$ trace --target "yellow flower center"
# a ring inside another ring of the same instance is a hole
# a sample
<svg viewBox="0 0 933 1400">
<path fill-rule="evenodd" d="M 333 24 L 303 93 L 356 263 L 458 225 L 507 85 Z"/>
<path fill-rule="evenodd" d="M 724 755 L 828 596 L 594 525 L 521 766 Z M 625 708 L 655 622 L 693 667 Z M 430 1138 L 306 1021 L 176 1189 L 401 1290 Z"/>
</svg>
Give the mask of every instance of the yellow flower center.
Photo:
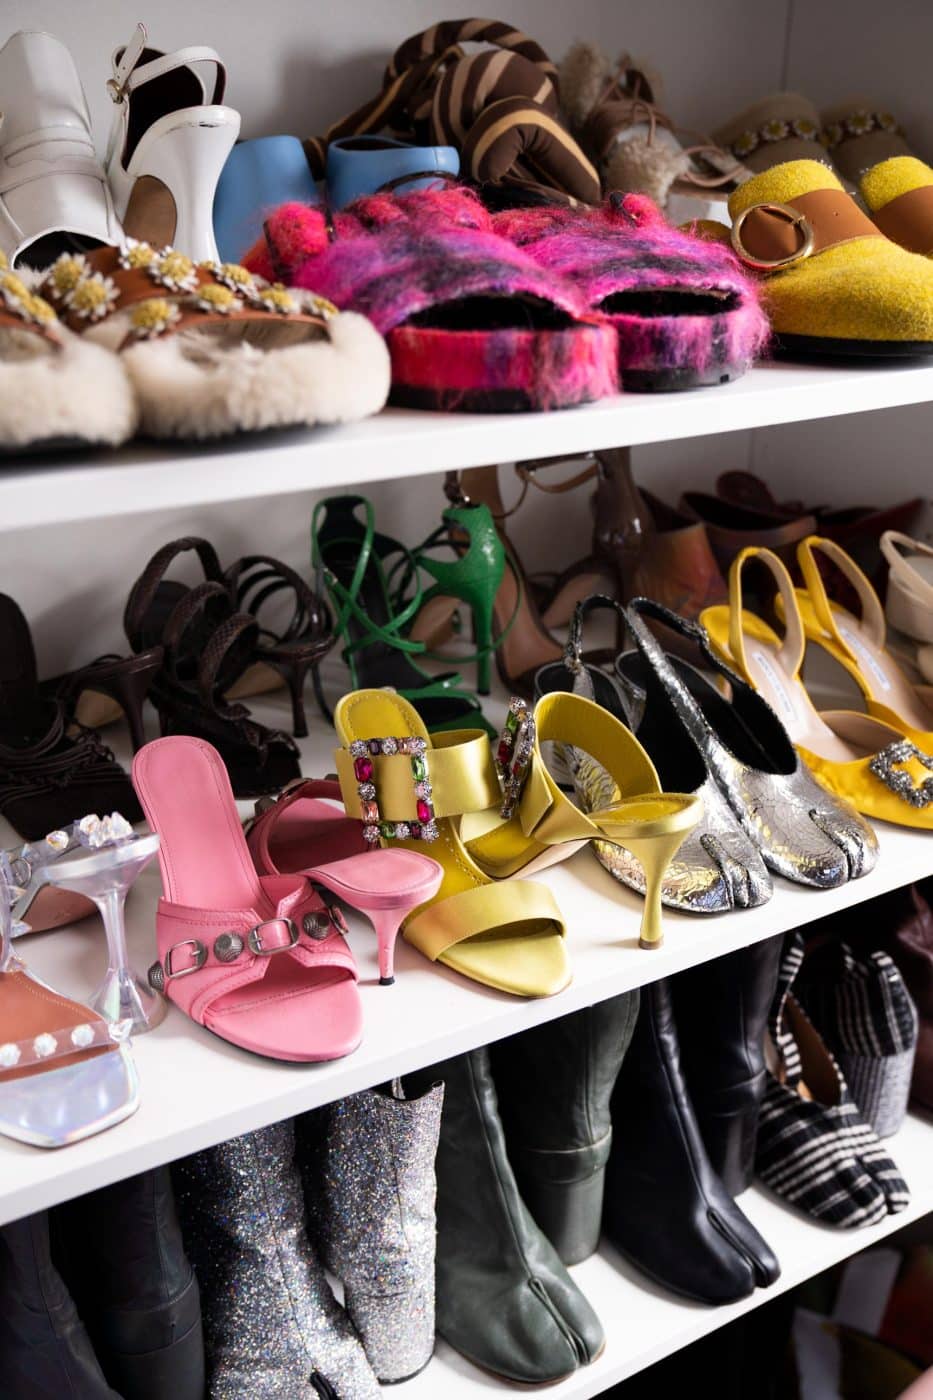
<svg viewBox="0 0 933 1400">
<path fill-rule="evenodd" d="M 206 303 L 220 311 L 228 310 L 237 305 L 237 298 L 233 291 L 221 285 L 207 285 L 200 289 L 198 295 L 199 301 Z"/>
<path fill-rule="evenodd" d="M 58 259 L 51 270 L 51 279 L 54 290 L 58 295 L 63 296 L 72 291 L 85 275 L 85 268 L 82 260 L 74 257 L 63 256 Z"/>
<path fill-rule="evenodd" d="M 282 284 L 275 284 L 260 291 L 260 300 L 271 309 L 283 313 L 290 313 L 295 311 L 296 305 L 293 297 Z"/>
<path fill-rule="evenodd" d="M 180 281 L 188 278 L 194 270 L 194 262 L 184 254 L 176 250 L 170 250 L 161 257 L 158 264 L 158 271 L 164 277 L 174 281 Z"/>
<path fill-rule="evenodd" d="M 125 249 L 123 253 L 123 260 L 128 267 L 134 269 L 144 269 L 150 267 L 157 259 L 157 253 L 147 242 L 140 242 Z"/>
<path fill-rule="evenodd" d="M 228 262 L 220 265 L 218 275 L 224 277 L 240 286 L 249 286 L 252 281 L 252 275 L 248 270 L 240 265 Z"/>
<path fill-rule="evenodd" d="M 138 331 L 149 332 L 164 328 L 175 318 L 175 305 L 166 298 L 151 298 L 137 304 L 133 309 L 130 320 L 133 328 Z"/>
<path fill-rule="evenodd" d="M 73 290 L 70 303 L 73 310 L 78 313 L 93 313 L 108 303 L 109 294 L 106 283 L 88 278 L 77 283 Z"/>
<path fill-rule="evenodd" d="M 43 298 L 35 294 L 29 293 L 21 301 L 27 314 L 37 321 L 43 324 L 49 324 L 56 321 L 56 314 L 52 306 Z"/>
</svg>

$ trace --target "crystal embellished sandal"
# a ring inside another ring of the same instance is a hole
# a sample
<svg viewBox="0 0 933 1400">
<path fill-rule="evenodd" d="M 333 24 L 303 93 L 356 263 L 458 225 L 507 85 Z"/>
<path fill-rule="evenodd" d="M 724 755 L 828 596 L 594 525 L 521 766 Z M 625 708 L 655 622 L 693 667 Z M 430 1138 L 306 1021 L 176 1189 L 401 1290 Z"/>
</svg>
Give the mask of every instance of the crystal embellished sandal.
<svg viewBox="0 0 933 1400">
<path fill-rule="evenodd" d="M 388 842 L 405 850 L 419 850 L 424 841 L 443 870 L 443 880 L 435 896 L 418 907 L 403 921 L 403 937 L 424 955 L 481 984 L 518 995 L 534 997 L 554 995 L 571 981 L 561 913 L 547 887 L 522 880 L 495 885 L 473 860 L 461 841 L 456 819 L 464 813 L 486 813 L 501 802 L 500 787 L 487 736 L 480 730 L 464 730 L 430 736 L 413 706 L 397 693 L 362 689 L 343 697 L 335 711 L 335 726 L 344 747 L 336 751 L 336 766 L 346 812 L 363 823 L 362 836 L 372 845 Z"/>
<path fill-rule="evenodd" d="M 109 1022 L 88 1007 L 66 998 L 30 974 L 12 951 L 11 933 L 25 931 L 11 924 L 11 882 L 6 857 L 0 853 L 0 1035 L 0 1134 L 35 1146 L 59 1147 L 112 1127 L 135 1112 L 138 1105 L 138 1083 L 131 1051 L 126 1039 L 129 1025 Z"/>
<path fill-rule="evenodd" d="M 135 395 L 123 363 L 108 350 L 73 335 L 61 321 L 51 303 L 33 291 L 21 277 L 10 271 L 6 257 L 0 250 L 0 454 L 82 447 L 92 444 L 119 445 L 133 435 L 138 417 Z"/>
<path fill-rule="evenodd" d="M 157 438 L 204 439 L 245 431 L 354 420 L 380 410 L 386 399 L 389 382 L 388 355 L 380 336 L 363 317 L 339 312 L 322 297 L 270 285 L 235 264 L 211 262 L 196 264 L 182 252 L 130 240 L 122 250 L 106 246 L 88 254 L 61 254 L 38 287 L 67 327 L 87 341 L 118 353 L 138 399 L 142 431 Z"/>
</svg>

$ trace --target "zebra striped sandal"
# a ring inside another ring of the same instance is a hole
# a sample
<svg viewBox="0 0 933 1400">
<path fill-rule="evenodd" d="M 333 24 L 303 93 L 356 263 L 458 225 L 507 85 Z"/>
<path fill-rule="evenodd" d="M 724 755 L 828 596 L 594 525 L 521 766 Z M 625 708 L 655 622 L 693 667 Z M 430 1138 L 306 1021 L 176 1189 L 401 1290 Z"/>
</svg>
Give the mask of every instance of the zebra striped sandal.
<svg viewBox="0 0 933 1400">
<path fill-rule="evenodd" d="M 763 1182 L 785 1201 L 826 1224 L 848 1229 L 873 1224 L 907 1207 L 910 1190 L 870 1127 L 861 1118 L 838 1065 L 791 991 L 804 959 L 804 939 L 798 931 L 789 937 L 781 960 L 777 988 L 769 1020 L 771 1038 L 766 1092 L 760 1113 L 755 1168 Z"/>
</svg>

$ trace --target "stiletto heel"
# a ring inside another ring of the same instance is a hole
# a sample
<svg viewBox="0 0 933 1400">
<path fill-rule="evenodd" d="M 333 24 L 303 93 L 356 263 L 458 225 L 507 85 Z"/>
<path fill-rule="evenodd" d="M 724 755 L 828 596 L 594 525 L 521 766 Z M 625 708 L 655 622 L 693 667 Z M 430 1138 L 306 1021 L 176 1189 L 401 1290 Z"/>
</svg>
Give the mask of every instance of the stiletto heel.
<svg viewBox="0 0 933 1400">
<path fill-rule="evenodd" d="M 370 917 L 377 935 L 379 967 L 380 976 L 379 981 L 380 985 L 387 986 L 394 984 L 394 957 L 396 940 L 403 914 L 396 910 L 371 911 Z"/>
<path fill-rule="evenodd" d="M 144 703 L 163 663 L 165 653 L 160 645 L 128 657 L 106 655 L 82 668 L 51 681 L 43 683 L 43 687 L 63 703 L 68 713 L 79 723 L 92 728 L 100 727 L 118 717 L 118 711 L 125 715 L 130 731 L 133 750 L 138 751 L 146 741 L 142 715 Z M 116 709 L 112 711 L 99 697 L 106 697 Z"/>
<path fill-rule="evenodd" d="M 155 247 L 175 245 L 196 262 L 219 260 L 213 232 L 213 200 L 220 174 L 239 134 L 239 113 L 221 104 L 225 85 L 225 70 L 217 53 L 206 47 L 190 47 L 168 55 L 146 46 L 146 29 L 140 23 L 129 45 L 114 54 L 114 72 L 107 89 L 119 107 L 105 163 L 115 203 L 126 233 Z M 133 99 L 140 88 L 146 93 L 140 98 Z"/>
<path fill-rule="evenodd" d="M 304 738 L 309 734 L 303 696 L 305 682 L 311 662 L 307 659 L 297 659 L 288 666 L 275 667 L 285 678 L 290 694 L 292 709 L 292 733 L 295 738 Z"/>
<path fill-rule="evenodd" d="M 645 949 L 659 948 L 663 942 L 662 911 L 662 891 L 665 873 L 689 833 L 688 829 L 670 833 L 653 833 L 640 838 L 626 834 L 623 845 L 641 864 L 645 879 L 644 905 L 638 947 Z"/>
<path fill-rule="evenodd" d="M 493 597 L 477 597 L 472 604 L 473 630 L 477 661 L 477 693 L 484 696 L 491 694 L 491 659 L 494 648 L 492 632 L 493 620 Z"/>
</svg>

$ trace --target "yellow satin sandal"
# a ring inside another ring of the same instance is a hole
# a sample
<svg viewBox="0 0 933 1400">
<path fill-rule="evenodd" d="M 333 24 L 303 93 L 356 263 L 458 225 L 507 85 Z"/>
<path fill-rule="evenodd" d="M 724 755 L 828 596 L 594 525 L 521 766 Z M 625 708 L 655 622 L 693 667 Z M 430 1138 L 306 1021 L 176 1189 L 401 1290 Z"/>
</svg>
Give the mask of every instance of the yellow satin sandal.
<svg viewBox="0 0 933 1400">
<path fill-rule="evenodd" d="M 654 949 L 662 944 L 661 894 L 664 874 L 684 840 L 702 816 L 702 800 L 694 794 L 664 793 L 652 762 L 631 731 L 602 706 L 582 696 L 564 692 L 545 695 L 532 710 L 521 700 L 513 700 L 496 756 L 504 793 L 502 820 L 489 831 L 467 840 L 467 850 L 480 867 L 496 879 L 533 871 L 567 858 L 587 842 L 622 847 L 640 862 L 645 876 L 646 890 L 639 946 Z M 552 743 L 572 752 L 573 762 L 595 762 L 607 773 L 614 789 L 612 805 L 584 813 L 557 785 L 542 756 L 541 744 Z M 462 832 L 465 837 L 478 823 L 466 820 Z"/>
<path fill-rule="evenodd" d="M 729 603 L 704 610 L 700 619 L 719 655 L 766 699 L 784 724 L 798 752 L 824 787 L 846 799 L 862 814 L 903 826 L 932 829 L 933 821 L 933 758 L 919 752 L 900 728 L 871 715 L 847 710 L 816 711 L 800 676 L 805 648 L 804 628 L 793 584 L 782 561 L 770 551 L 750 546 L 734 559 L 729 576 Z M 742 568 L 752 558 L 768 566 L 776 582 L 785 629 L 783 641 L 764 620 L 742 608 Z"/>
<path fill-rule="evenodd" d="M 899 730 L 924 752 L 933 754 L 933 687 L 913 684 L 886 647 L 886 622 L 884 610 L 873 586 L 852 558 L 836 542 L 812 535 L 798 544 L 797 556 L 806 587 L 795 591 L 806 638 L 821 647 L 850 674 L 861 690 L 869 714 Z M 830 560 L 846 579 L 858 597 L 861 613 L 858 617 L 828 598 L 815 556 L 818 552 Z"/>
<path fill-rule="evenodd" d="M 335 710 L 334 722 L 343 747 L 336 752 L 336 766 L 347 814 L 364 822 L 365 839 L 427 852 L 443 866 L 443 878 L 435 898 L 413 910 L 402 926 L 403 937 L 426 956 L 479 983 L 519 996 L 542 997 L 557 994 L 569 984 L 572 975 L 565 942 L 563 916 L 547 887 L 526 880 L 497 884 L 481 871 L 465 850 L 456 825 L 461 815 L 500 806 L 502 795 L 486 732 L 477 730 L 450 731 L 429 736 L 422 720 L 408 700 L 391 691 L 364 688 L 342 698 Z"/>
</svg>

